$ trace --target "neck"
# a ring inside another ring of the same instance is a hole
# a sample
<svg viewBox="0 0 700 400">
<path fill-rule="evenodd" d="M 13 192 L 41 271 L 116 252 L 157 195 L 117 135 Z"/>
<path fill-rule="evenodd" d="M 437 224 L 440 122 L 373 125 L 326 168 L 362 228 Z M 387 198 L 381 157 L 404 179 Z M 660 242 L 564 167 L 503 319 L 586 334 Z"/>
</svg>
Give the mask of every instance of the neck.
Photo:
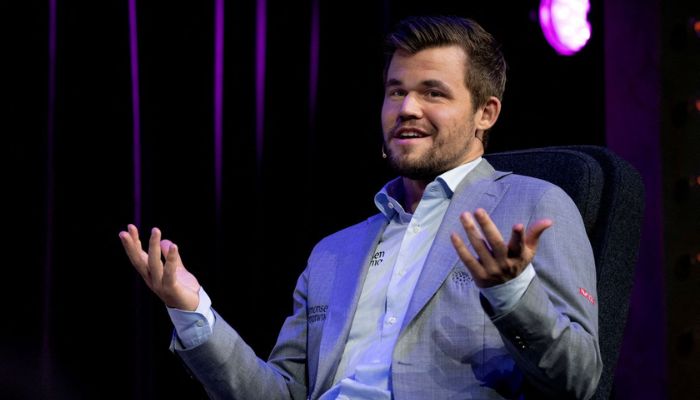
<svg viewBox="0 0 700 400">
<path fill-rule="evenodd" d="M 412 179 L 404 176 L 402 180 L 404 192 L 404 207 L 406 210 L 410 210 L 410 213 L 414 213 L 421 200 L 426 187 L 434 178 L 421 180 Z M 483 155 L 483 151 L 470 158 L 454 168 L 472 161 Z"/>
</svg>

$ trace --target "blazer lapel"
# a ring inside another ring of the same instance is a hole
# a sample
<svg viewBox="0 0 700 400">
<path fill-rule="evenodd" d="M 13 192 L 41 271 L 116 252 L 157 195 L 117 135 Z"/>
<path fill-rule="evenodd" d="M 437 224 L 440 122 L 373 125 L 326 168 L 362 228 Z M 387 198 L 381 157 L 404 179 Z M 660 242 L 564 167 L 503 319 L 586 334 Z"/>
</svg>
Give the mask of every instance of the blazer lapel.
<svg viewBox="0 0 700 400">
<path fill-rule="evenodd" d="M 367 220 L 364 233 L 360 233 L 355 236 L 356 241 L 347 243 L 347 247 L 343 252 L 344 257 L 336 266 L 332 295 L 329 305 L 329 313 L 326 320 L 320 345 L 319 353 L 320 357 L 316 385 L 316 390 L 326 390 L 330 387 L 343 351 L 361 292 L 362 286 L 367 273 L 369 261 L 387 223 L 384 215 L 379 215 Z"/>
<path fill-rule="evenodd" d="M 471 245 L 465 238 L 464 230 L 459 220 L 459 215 L 465 211 L 472 211 L 480 207 L 491 213 L 502 197 L 506 189 L 503 185 L 495 183 L 497 179 L 510 173 L 496 172 L 487 161 L 483 160 L 458 185 L 439 228 L 415 288 L 402 327 L 402 331 L 416 316 L 437 291 L 457 263 L 461 262 L 451 243 L 450 235 L 453 231 L 460 234 L 471 249 Z"/>
</svg>

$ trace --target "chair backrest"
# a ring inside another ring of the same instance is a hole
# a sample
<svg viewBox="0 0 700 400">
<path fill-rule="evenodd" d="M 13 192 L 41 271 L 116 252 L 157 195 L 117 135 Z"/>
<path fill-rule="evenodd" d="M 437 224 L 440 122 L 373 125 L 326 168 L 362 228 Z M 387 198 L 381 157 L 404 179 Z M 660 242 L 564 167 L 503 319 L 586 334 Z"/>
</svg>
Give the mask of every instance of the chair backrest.
<svg viewBox="0 0 700 400">
<path fill-rule="evenodd" d="M 540 148 L 489 154 L 484 156 L 496 169 L 534 177 L 548 181 L 562 188 L 573 200 L 581 213 L 595 255 L 599 312 L 599 339 L 604 368 L 594 399 L 607 399 L 611 391 L 618 357 L 628 313 L 629 300 L 639 248 L 644 198 L 644 190 L 640 175 L 631 165 L 605 147 L 584 145 Z"/>
</svg>

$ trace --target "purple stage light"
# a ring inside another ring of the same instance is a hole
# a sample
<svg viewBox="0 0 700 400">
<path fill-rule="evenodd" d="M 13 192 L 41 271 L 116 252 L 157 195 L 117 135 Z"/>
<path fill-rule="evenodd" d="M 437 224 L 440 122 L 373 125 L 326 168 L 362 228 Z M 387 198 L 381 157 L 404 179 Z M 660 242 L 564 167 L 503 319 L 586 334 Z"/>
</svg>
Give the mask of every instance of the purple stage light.
<svg viewBox="0 0 700 400">
<path fill-rule="evenodd" d="M 262 164 L 264 139 L 265 78 L 266 60 L 266 44 L 267 22 L 267 5 L 266 0 L 257 0 L 256 9 L 256 74 L 255 78 L 256 94 L 256 157 L 259 170 Z"/>
<path fill-rule="evenodd" d="M 223 158 L 223 104 L 224 90 L 223 86 L 224 76 L 224 0 L 215 0 L 214 20 L 214 40 L 215 44 L 214 57 L 214 119 L 215 185 L 215 209 L 218 221 L 221 214 L 222 200 L 222 180 Z"/>
<path fill-rule="evenodd" d="M 142 202 L 141 165 L 141 155 L 140 106 L 138 44 L 137 27 L 136 0 L 128 0 L 128 7 L 129 33 L 130 60 L 131 81 L 133 138 L 132 152 L 134 187 L 133 197 L 134 201 L 134 211 L 133 220 L 137 227 L 141 225 Z"/>
<path fill-rule="evenodd" d="M 51 333 L 51 313 L 54 236 L 54 205 L 55 193 L 54 154 L 56 94 L 56 56 L 57 48 L 56 44 L 57 28 L 57 0 L 48 0 L 49 11 L 48 32 L 48 77 L 47 128 L 47 172 L 46 205 L 46 237 L 44 259 L 44 294 L 42 312 L 42 323 L 43 327 L 40 363 L 41 371 L 41 384 L 44 396 L 51 393 L 52 384 L 51 380 L 52 372 L 51 366 L 52 362 L 50 341 Z"/>
<path fill-rule="evenodd" d="M 540 24 L 546 39 L 549 43 L 559 54 L 567 56 L 573 55 L 582 49 L 588 41 L 591 35 L 591 27 L 587 17 L 590 8 L 590 4 L 589 0 L 541 0 L 539 10 L 539 16 Z"/>
<path fill-rule="evenodd" d="M 319 0 L 314 0 L 312 3 L 311 30 L 310 53 L 309 89 L 309 121 L 312 132 L 315 122 L 317 99 L 319 57 L 320 25 Z"/>
</svg>

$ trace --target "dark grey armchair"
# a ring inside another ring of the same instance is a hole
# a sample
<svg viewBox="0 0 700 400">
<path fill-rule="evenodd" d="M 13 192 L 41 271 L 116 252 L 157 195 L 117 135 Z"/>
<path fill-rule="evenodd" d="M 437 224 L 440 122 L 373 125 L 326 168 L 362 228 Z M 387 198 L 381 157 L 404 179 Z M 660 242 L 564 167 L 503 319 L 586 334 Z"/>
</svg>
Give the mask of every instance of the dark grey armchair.
<svg viewBox="0 0 700 400">
<path fill-rule="evenodd" d="M 607 399 L 610 395 L 628 312 L 629 300 L 638 253 L 644 198 L 644 191 L 641 177 L 631 165 L 608 149 L 602 146 L 578 146 L 552 147 L 488 154 L 484 156 L 496 169 L 539 178 L 556 184 L 569 194 L 580 210 L 595 254 L 599 308 L 599 337 L 604 368 L 594 399 Z"/>
</svg>

